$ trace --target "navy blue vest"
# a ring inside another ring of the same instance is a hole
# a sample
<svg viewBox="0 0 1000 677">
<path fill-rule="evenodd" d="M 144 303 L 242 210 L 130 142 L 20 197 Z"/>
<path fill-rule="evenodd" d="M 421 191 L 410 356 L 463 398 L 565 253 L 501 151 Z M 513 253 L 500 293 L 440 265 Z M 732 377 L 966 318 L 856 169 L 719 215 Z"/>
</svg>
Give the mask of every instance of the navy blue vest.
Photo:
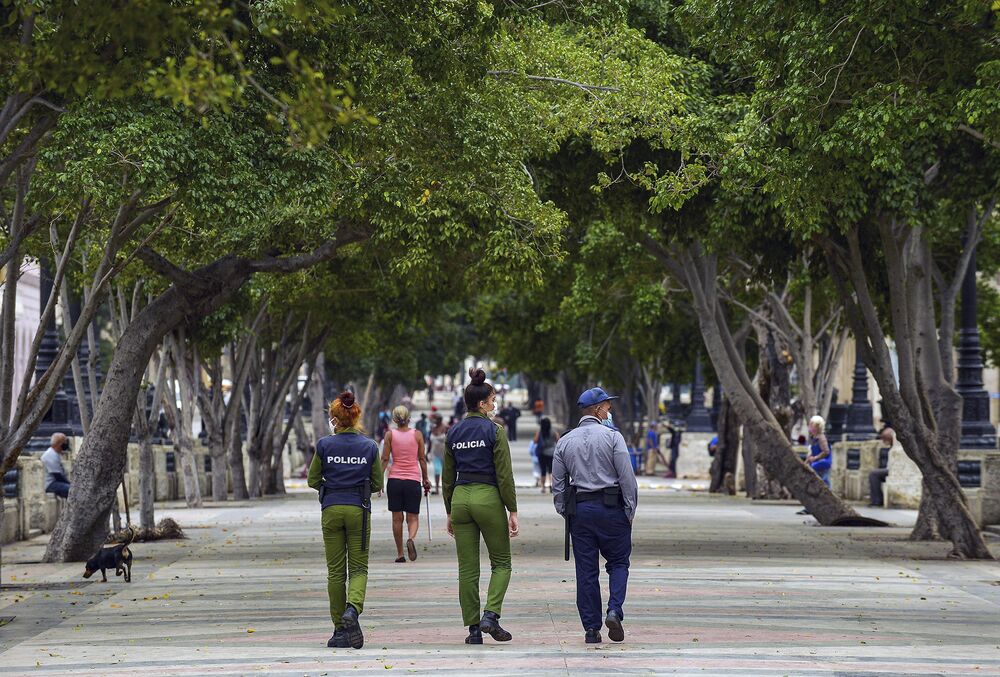
<svg viewBox="0 0 1000 677">
<path fill-rule="evenodd" d="M 485 418 L 470 415 L 450 429 L 447 435 L 447 441 L 454 459 L 457 476 L 456 484 L 464 484 L 483 481 L 463 479 L 463 473 L 489 476 L 492 480 L 490 484 L 496 484 L 496 474 L 494 462 L 494 447 L 497 437 L 497 425 Z"/>
<path fill-rule="evenodd" d="M 368 508 L 362 501 L 361 487 L 363 482 L 370 481 L 372 470 L 378 454 L 378 448 L 375 442 L 369 438 L 357 433 L 341 433 L 336 435 L 323 437 L 317 443 L 316 447 L 322 463 L 323 484 L 321 490 L 321 502 L 324 509 L 332 505 L 351 505 Z"/>
</svg>

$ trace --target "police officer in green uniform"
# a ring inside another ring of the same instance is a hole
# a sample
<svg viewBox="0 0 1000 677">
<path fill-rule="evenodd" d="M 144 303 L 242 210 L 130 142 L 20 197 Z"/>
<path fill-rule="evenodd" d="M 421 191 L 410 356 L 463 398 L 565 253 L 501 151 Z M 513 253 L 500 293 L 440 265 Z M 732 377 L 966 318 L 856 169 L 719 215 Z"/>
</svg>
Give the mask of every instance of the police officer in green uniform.
<svg viewBox="0 0 1000 677">
<path fill-rule="evenodd" d="M 455 539 L 459 566 L 459 597 L 464 623 L 470 629 L 466 644 L 483 644 L 483 632 L 497 641 L 509 641 L 513 636 L 499 625 L 503 601 L 511 576 L 510 538 L 519 534 L 515 487 L 508 441 L 504 429 L 489 418 L 495 411 L 495 391 L 482 369 L 473 368 L 469 370 L 471 381 L 465 390 L 464 399 L 469 415 L 448 431 L 443 465 L 442 484 L 445 508 L 448 515 L 447 530 Z M 491 567 L 491 573 L 485 609 L 480 606 L 480 535 L 487 545 Z"/>
<path fill-rule="evenodd" d="M 308 475 L 308 486 L 318 490 L 322 509 L 322 526 L 328 573 L 328 592 L 331 618 L 336 630 L 328 642 L 328 647 L 361 649 L 365 640 L 358 619 L 363 610 L 368 576 L 371 500 L 372 491 L 382 491 L 383 473 L 376 443 L 362 434 L 358 424 L 361 414 L 353 393 L 345 391 L 330 405 L 329 412 L 334 434 L 318 440 Z"/>
</svg>

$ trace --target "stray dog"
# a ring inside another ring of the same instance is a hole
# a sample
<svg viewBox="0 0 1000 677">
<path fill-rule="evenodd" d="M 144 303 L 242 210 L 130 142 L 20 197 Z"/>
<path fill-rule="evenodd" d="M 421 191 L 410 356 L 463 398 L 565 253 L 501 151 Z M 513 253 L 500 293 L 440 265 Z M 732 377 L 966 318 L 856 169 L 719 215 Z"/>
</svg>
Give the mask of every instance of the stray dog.
<svg viewBox="0 0 1000 677">
<path fill-rule="evenodd" d="M 124 576 L 124 582 L 131 582 L 131 569 L 133 556 L 131 551 L 128 547 L 134 538 L 134 530 L 130 526 L 128 539 L 123 543 L 108 547 L 102 547 L 85 565 L 84 578 L 90 578 L 98 569 L 102 574 L 102 582 L 107 582 L 106 569 L 114 566 L 116 576 Z"/>
</svg>

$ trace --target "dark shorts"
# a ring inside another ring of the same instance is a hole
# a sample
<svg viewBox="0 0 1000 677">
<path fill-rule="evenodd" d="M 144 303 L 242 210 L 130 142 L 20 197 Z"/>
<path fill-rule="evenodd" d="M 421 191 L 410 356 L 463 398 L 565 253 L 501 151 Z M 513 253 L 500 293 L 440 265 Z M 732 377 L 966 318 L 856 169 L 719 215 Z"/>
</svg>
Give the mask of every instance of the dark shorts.
<svg viewBox="0 0 1000 677">
<path fill-rule="evenodd" d="M 420 482 L 415 480 L 389 479 L 386 488 L 389 512 L 403 512 L 411 514 L 419 514 L 422 500 L 422 486 Z"/>
<path fill-rule="evenodd" d="M 538 458 L 541 475 L 547 475 L 551 474 L 552 470 L 553 460 L 554 456 L 546 456 L 543 454 L 539 454 Z"/>
</svg>

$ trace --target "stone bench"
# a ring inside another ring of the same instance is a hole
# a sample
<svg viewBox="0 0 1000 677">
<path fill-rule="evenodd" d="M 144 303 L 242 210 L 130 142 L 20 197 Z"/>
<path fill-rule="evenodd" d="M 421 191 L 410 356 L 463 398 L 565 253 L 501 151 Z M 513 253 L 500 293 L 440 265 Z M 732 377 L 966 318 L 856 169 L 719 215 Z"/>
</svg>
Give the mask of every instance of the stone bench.
<svg viewBox="0 0 1000 677">
<path fill-rule="evenodd" d="M 832 448 L 831 487 L 835 494 L 846 500 L 860 501 L 869 499 L 869 475 L 871 471 L 886 467 L 888 463 L 888 449 L 883 447 L 879 440 L 867 440 L 863 441 L 846 441 L 834 443 Z"/>
<path fill-rule="evenodd" d="M 4 499 L 4 522 L 2 538 L 4 543 L 28 539 L 32 534 L 49 533 L 54 529 L 64 500 L 44 491 L 44 469 L 37 455 L 22 454 L 18 459 L 15 470 L 5 476 Z M 68 460 L 63 462 L 69 473 Z"/>
<path fill-rule="evenodd" d="M 960 450 L 958 456 L 958 479 L 966 495 L 970 511 L 980 527 L 990 524 L 1000 523 L 1000 452 L 994 451 Z"/>
<path fill-rule="evenodd" d="M 970 511 L 979 526 L 1000 523 L 1000 451 L 958 450 L 958 478 L 967 499 Z M 902 448 L 897 445 L 889 452 L 889 473 L 886 483 L 886 507 L 918 509 L 922 492 L 921 473 L 915 463 L 906 456 Z"/>
<path fill-rule="evenodd" d="M 716 433 L 686 432 L 682 434 L 676 465 L 676 474 L 678 478 L 697 479 L 704 479 L 710 477 L 712 458 L 708 453 L 708 444 Z M 670 434 L 661 435 L 667 442 L 664 452 L 664 457 L 669 459 L 670 451 L 669 444 Z"/>
</svg>

